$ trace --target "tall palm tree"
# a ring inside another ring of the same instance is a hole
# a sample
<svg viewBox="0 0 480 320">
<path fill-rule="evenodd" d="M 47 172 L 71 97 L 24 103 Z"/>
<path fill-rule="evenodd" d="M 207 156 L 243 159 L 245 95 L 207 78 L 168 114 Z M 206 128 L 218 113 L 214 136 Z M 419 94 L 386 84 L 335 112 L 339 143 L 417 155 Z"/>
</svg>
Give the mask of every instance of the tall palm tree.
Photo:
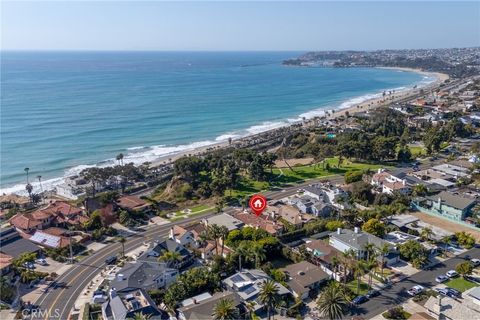
<svg viewBox="0 0 480 320">
<path fill-rule="evenodd" d="M 346 287 L 346 285 L 347 277 L 353 268 L 354 264 L 356 260 L 356 252 L 351 249 L 349 249 L 342 253 L 342 261 L 344 268 L 344 277 L 343 282 Z"/>
<path fill-rule="evenodd" d="M 181 260 L 181 255 L 177 252 L 166 251 L 158 258 L 159 260 L 160 261 L 165 262 L 171 267 L 176 267 Z"/>
<path fill-rule="evenodd" d="M 255 267 L 258 268 L 260 267 L 260 263 L 266 259 L 266 257 L 265 250 L 261 244 L 255 242 L 249 249 L 252 256 L 254 257 L 255 261 Z"/>
<path fill-rule="evenodd" d="M 218 248 L 218 241 L 221 236 L 222 236 L 222 232 L 221 227 L 215 224 L 212 224 L 207 227 L 207 234 L 209 238 L 215 242 L 215 247 L 216 255 L 220 254 L 219 253 Z"/>
<path fill-rule="evenodd" d="M 385 263 L 385 256 L 390 252 L 390 248 L 388 244 L 386 243 L 384 243 L 381 247 L 377 248 L 378 250 L 378 252 L 381 257 L 381 268 L 382 278 L 383 276 L 384 267 Z"/>
<path fill-rule="evenodd" d="M 275 282 L 272 280 L 267 280 L 262 283 L 260 287 L 259 300 L 263 305 L 267 307 L 268 319 L 269 320 L 270 320 L 272 313 L 272 312 L 277 304 L 279 299 L 279 294 L 278 296 L 279 289 Z"/>
<path fill-rule="evenodd" d="M 41 175 L 37 175 L 37 179 L 39 182 L 40 187 L 42 194 L 43 192 L 43 187 L 41 182 L 42 176 Z"/>
<path fill-rule="evenodd" d="M 203 257 L 206 258 L 205 256 L 205 252 L 207 245 L 208 235 L 206 231 L 202 231 L 199 235 L 199 245 L 202 247 L 203 251 Z"/>
<path fill-rule="evenodd" d="M 234 302 L 232 299 L 228 299 L 223 298 L 225 299 L 220 299 L 220 301 L 215 305 L 212 316 L 214 320 L 231 320 L 238 319 L 239 317 L 239 312 L 237 308 L 235 307 Z"/>
<path fill-rule="evenodd" d="M 118 164 L 123 165 L 123 160 L 124 156 L 123 153 L 119 153 L 116 157 L 116 160 L 120 163 Z"/>
<path fill-rule="evenodd" d="M 122 236 L 119 236 L 117 239 L 117 241 L 121 244 L 122 248 L 122 258 L 125 257 L 125 248 L 126 238 Z"/>
<path fill-rule="evenodd" d="M 229 229 L 225 226 L 221 226 L 219 232 L 220 239 L 221 243 L 221 256 L 223 256 L 224 251 L 225 241 L 228 236 L 229 232 Z"/>
<path fill-rule="evenodd" d="M 365 244 L 363 248 L 367 254 L 367 261 L 370 260 L 370 256 L 371 254 L 375 249 L 375 244 L 371 243 L 370 244 L 369 242 Z"/>
<path fill-rule="evenodd" d="M 33 203 L 33 199 L 32 195 L 33 187 L 30 183 L 26 183 L 28 184 L 25 187 L 25 188 L 29 195 L 29 197 L 32 203 Z"/>
<path fill-rule="evenodd" d="M 235 252 L 238 256 L 239 262 L 239 271 L 243 270 L 242 269 L 242 257 L 243 257 L 245 261 L 249 260 L 251 252 L 250 248 L 246 242 L 243 242 L 239 244 L 235 250 Z"/>
<path fill-rule="evenodd" d="M 29 183 L 29 170 L 30 170 L 27 166 L 26 168 L 24 168 L 25 173 L 26 171 L 26 179 L 28 185 Z"/>
<path fill-rule="evenodd" d="M 365 261 L 361 260 L 357 261 L 355 261 L 352 267 L 353 269 L 354 276 L 357 282 L 357 287 L 356 294 L 358 295 L 360 291 L 360 278 L 364 275 L 366 267 L 365 265 Z"/>
<path fill-rule="evenodd" d="M 340 262 L 339 258 L 336 257 L 338 256 L 334 256 L 332 259 L 333 278 L 335 281 L 336 279 L 336 275 L 339 264 L 340 266 Z"/>
<path fill-rule="evenodd" d="M 332 320 L 336 319 L 340 319 L 344 316 L 348 309 L 348 302 L 343 291 L 341 287 L 334 282 L 331 282 L 321 293 L 316 303 L 319 310 L 322 316 Z"/>
</svg>

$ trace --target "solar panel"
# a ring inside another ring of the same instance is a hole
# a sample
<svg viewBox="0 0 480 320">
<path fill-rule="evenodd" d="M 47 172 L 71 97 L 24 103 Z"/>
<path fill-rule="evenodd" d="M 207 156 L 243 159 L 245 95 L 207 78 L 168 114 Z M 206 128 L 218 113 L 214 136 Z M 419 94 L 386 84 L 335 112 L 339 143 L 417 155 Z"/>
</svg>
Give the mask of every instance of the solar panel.
<svg viewBox="0 0 480 320">
<path fill-rule="evenodd" d="M 250 294 L 256 291 L 255 287 L 254 286 L 251 286 L 247 287 L 244 291 L 244 293 L 249 294 Z"/>
<path fill-rule="evenodd" d="M 234 275 L 231 279 L 234 283 L 243 282 L 244 280 L 244 278 L 237 274 L 238 275 Z"/>
<path fill-rule="evenodd" d="M 44 245 L 54 248 L 58 247 L 60 243 L 60 237 L 55 236 L 41 232 L 37 231 L 30 239 L 31 241 Z"/>
</svg>

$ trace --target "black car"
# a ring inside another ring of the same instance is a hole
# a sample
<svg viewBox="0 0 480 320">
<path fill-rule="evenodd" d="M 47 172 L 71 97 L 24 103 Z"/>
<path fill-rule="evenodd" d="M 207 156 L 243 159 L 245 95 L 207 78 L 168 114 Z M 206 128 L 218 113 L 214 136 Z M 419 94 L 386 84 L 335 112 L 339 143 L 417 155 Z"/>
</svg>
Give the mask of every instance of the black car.
<svg viewBox="0 0 480 320">
<path fill-rule="evenodd" d="M 447 295 L 453 298 L 456 298 L 461 297 L 461 292 L 455 289 L 448 287 L 446 287 Z"/>
<path fill-rule="evenodd" d="M 377 290 L 369 290 L 371 291 L 367 292 L 366 297 L 369 298 L 369 299 L 380 295 L 380 292 Z"/>
<path fill-rule="evenodd" d="M 105 261 L 106 264 L 109 265 L 116 263 L 117 259 L 117 256 L 112 256 L 108 257 Z"/>
<path fill-rule="evenodd" d="M 358 296 L 352 300 L 352 304 L 357 305 L 361 304 L 367 301 L 369 299 L 365 296 L 361 295 L 362 296 Z"/>
</svg>

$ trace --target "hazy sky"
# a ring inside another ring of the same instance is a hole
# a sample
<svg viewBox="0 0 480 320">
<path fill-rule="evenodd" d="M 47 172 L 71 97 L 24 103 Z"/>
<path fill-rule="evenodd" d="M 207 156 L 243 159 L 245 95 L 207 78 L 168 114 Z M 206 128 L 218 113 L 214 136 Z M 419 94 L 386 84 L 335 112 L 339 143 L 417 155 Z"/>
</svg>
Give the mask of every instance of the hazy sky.
<svg viewBox="0 0 480 320">
<path fill-rule="evenodd" d="M 112 2 L 85 1 L 79 2 L 67 1 L 45 2 L 7 1 L 1 0 L 1 49 L 12 50 L 20 49 L 63 50 L 321 50 L 407 48 L 426 48 L 480 46 L 480 2 L 343 2 L 191 2 Z"/>
</svg>

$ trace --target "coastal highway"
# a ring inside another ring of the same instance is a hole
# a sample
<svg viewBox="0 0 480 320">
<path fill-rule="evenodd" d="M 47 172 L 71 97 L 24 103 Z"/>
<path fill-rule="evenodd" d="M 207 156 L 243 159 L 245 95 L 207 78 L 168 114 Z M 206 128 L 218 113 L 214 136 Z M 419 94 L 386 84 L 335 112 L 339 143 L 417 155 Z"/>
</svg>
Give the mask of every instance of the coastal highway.
<svg viewBox="0 0 480 320">
<path fill-rule="evenodd" d="M 81 306 L 74 306 L 75 302 L 83 290 L 106 265 L 104 260 L 109 256 L 117 254 L 121 251 L 121 245 L 118 243 L 112 243 L 89 256 L 77 263 L 56 279 L 58 283 L 64 284 L 64 286 L 54 289 L 51 288 L 48 292 L 42 294 L 35 303 L 40 309 L 46 313 L 31 319 L 67 319 L 71 311 L 74 307 L 78 309 Z M 171 227 L 176 224 L 183 224 L 200 220 L 214 214 L 207 214 L 185 219 L 175 222 L 162 225 L 157 225 L 151 226 L 143 233 L 134 235 L 128 238 L 125 244 L 125 252 L 128 252 L 142 245 L 144 242 L 156 239 L 166 238 Z M 334 183 L 343 183 L 343 177 L 339 176 L 333 176 L 320 179 L 311 180 L 300 184 L 282 189 L 264 192 L 264 195 L 269 199 L 280 199 L 295 194 L 299 188 L 317 181 L 327 179 Z M 224 210 L 225 213 L 232 213 L 239 208 L 235 208 L 229 207 Z"/>
</svg>

